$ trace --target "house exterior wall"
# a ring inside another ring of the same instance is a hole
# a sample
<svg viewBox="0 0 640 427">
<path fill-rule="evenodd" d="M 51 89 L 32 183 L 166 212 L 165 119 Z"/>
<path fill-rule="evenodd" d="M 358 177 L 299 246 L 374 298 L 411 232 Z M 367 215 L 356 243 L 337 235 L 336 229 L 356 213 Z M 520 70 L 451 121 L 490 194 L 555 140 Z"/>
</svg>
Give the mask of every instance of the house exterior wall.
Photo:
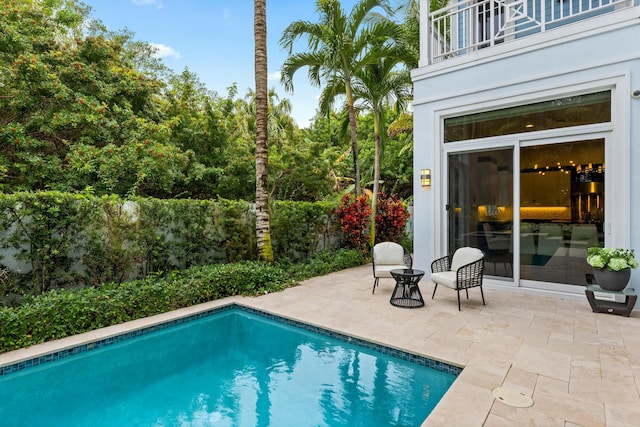
<svg viewBox="0 0 640 427">
<path fill-rule="evenodd" d="M 612 124 L 590 126 L 588 131 L 607 134 L 606 160 L 607 164 L 606 193 L 609 201 L 605 215 L 605 246 L 634 248 L 640 253 L 640 169 L 636 165 L 640 165 L 640 100 L 630 97 L 632 90 L 640 90 L 640 11 L 640 7 L 633 7 L 553 30 L 430 65 L 424 65 L 414 71 L 414 243 L 415 267 L 430 272 L 430 261 L 446 253 L 446 200 L 445 151 L 451 143 L 443 144 L 443 118 L 554 99 L 579 93 L 587 93 L 610 89 L 612 93 Z M 422 168 L 432 169 L 432 186 L 430 190 L 421 189 L 419 175 Z M 572 128 L 560 130 L 536 132 L 536 138 L 548 136 L 556 138 L 571 134 Z M 469 149 L 482 149 L 483 140 L 461 142 Z M 631 284 L 640 291 L 640 270 L 633 270 Z M 518 283 L 513 283 L 513 289 L 521 289 Z M 504 140 L 518 137 L 509 134 Z"/>
</svg>

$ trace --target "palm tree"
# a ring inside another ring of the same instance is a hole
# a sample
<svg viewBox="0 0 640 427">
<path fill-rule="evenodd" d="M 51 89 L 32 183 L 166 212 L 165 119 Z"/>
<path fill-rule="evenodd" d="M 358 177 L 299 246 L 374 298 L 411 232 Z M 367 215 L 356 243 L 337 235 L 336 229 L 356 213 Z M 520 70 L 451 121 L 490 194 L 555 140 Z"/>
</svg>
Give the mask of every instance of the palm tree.
<svg viewBox="0 0 640 427">
<path fill-rule="evenodd" d="M 256 89 L 255 93 L 256 103 L 256 200 L 256 229 L 257 247 L 259 259 L 269 262 L 273 262 L 273 252 L 270 232 L 268 202 L 267 179 L 268 175 L 268 80 L 267 55 L 266 0 L 254 0 L 254 28 L 255 50 L 255 81 Z"/>
<path fill-rule="evenodd" d="M 399 37 L 396 41 L 399 50 L 407 67 L 413 69 L 418 67 L 419 57 L 419 50 L 420 42 L 419 38 L 420 16 L 420 4 L 419 0 L 403 0 L 401 5 L 396 11 L 394 15 L 400 15 L 399 22 L 400 32 Z M 435 7 L 439 8 L 441 4 L 445 6 L 448 0 L 430 0 L 431 11 Z"/>
<path fill-rule="evenodd" d="M 288 50 L 289 56 L 282 68 L 281 80 L 286 90 L 293 91 L 293 77 L 296 71 L 304 67 L 309 67 L 308 75 L 312 84 L 318 87 L 323 83 L 333 86 L 339 81 L 343 83 L 349 117 L 350 136 L 354 166 L 354 180 L 356 195 L 361 194 L 360 175 L 358 161 L 357 120 L 352 89 L 353 73 L 386 53 L 371 47 L 374 40 L 385 40 L 394 36 L 398 26 L 388 20 L 366 20 L 373 8 L 381 7 L 389 11 L 388 0 L 361 0 L 355 4 L 348 16 L 344 13 L 338 0 L 318 0 L 316 4 L 320 19 L 317 23 L 306 21 L 296 21 L 290 24 L 284 32 L 280 40 L 281 46 Z M 309 52 L 292 54 L 293 43 L 302 38 L 306 38 L 308 42 Z M 321 112 L 327 113 L 332 106 L 335 98 L 342 93 L 328 93 L 320 107 Z"/>
<path fill-rule="evenodd" d="M 400 32 L 399 37 L 396 41 L 397 46 L 404 63 L 410 70 L 418 67 L 420 52 L 419 53 L 420 37 L 419 33 L 420 25 L 420 0 L 401 0 L 400 5 L 393 15 L 400 16 L 399 20 Z M 411 134 L 413 131 L 413 114 L 403 113 L 389 126 L 388 134 L 393 136 L 403 133 Z M 448 4 L 449 0 L 430 0 L 429 4 L 429 8 L 431 12 L 438 10 L 444 7 Z M 423 14 L 430 11 L 423 10 Z"/>
<path fill-rule="evenodd" d="M 374 123 L 374 137 L 375 145 L 373 191 L 371 206 L 371 216 L 370 243 L 372 247 L 375 243 L 375 224 L 377 197 L 379 192 L 380 174 L 380 161 L 383 139 L 386 135 L 381 131 L 387 127 L 384 121 L 385 106 L 393 105 L 396 113 L 403 111 L 406 103 L 410 98 L 411 92 L 411 80 L 408 68 L 398 68 L 403 62 L 399 56 L 391 56 L 380 59 L 376 62 L 368 64 L 360 70 L 356 71 L 353 86 L 354 95 L 360 107 L 370 110 L 372 114 Z"/>
</svg>

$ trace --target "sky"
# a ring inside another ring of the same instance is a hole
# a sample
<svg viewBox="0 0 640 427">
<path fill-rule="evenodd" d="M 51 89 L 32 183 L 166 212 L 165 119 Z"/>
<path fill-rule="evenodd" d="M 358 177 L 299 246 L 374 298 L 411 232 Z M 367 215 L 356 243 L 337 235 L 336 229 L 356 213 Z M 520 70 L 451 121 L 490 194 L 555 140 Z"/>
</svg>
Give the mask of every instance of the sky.
<svg viewBox="0 0 640 427">
<path fill-rule="evenodd" d="M 243 98 L 249 88 L 254 88 L 253 0 L 82 0 L 94 10 L 91 17 L 100 20 L 112 31 L 127 29 L 133 32 L 136 40 L 147 42 L 157 47 L 157 55 L 161 57 L 165 65 L 179 73 L 187 67 L 198 76 L 208 89 L 216 91 L 221 96 L 226 96 L 228 87 L 236 82 L 239 96 Z M 299 127 L 308 127 L 316 111 L 320 89 L 310 86 L 306 68 L 297 71 L 293 79 L 294 93 L 287 93 L 281 85 L 279 71 L 287 56 L 287 52 L 279 46 L 279 40 L 286 27 L 293 21 L 300 20 L 318 21 L 315 0 L 267 0 L 267 48 L 269 79 L 269 88 L 275 88 L 280 99 L 289 99 L 292 105 L 292 115 Z M 348 15 L 356 0 L 341 0 L 342 7 Z M 307 48 L 305 44 L 294 46 L 294 53 Z"/>
</svg>

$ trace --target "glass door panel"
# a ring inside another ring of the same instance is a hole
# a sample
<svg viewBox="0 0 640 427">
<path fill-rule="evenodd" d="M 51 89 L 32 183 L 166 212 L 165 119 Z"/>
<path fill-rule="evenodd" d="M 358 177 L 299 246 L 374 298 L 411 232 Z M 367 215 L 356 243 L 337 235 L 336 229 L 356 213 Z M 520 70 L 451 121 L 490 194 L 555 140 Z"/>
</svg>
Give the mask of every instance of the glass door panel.
<svg viewBox="0 0 640 427">
<path fill-rule="evenodd" d="M 448 155 L 448 252 L 452 253 L 458 248 L 464 246 L 478 247 L 486 253 L 485 271 L 486 275 L 508 278 L 513 278 L 513 249 L 512 238 L 513 210 L 513 148 L 477 152 L 453 153 Z"/>
<path fill-rule="evenodd" d="M 604 138 L 565 143 L 540 145 L 520 148 L 520 279 L 585 286 L 592 268 L 586 263 L 586 248 L 593 246 L 603 246 L 604 196 Z"/>
</svg>

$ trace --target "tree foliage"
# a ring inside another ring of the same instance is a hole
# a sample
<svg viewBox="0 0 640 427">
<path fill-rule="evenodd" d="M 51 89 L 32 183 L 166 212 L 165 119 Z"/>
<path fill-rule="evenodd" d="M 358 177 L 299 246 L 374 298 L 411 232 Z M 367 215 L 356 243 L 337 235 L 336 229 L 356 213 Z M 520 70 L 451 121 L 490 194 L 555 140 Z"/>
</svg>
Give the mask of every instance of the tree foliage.
<svg viewBox="0 0 640 427">
<path fill-rule="evenodd" d="M 293 75 L 301 68 L 308 67 L 309 81 L 316 86 L 324 85 L 320 101 L 320 111 L 327 113 L 333 105 L 338 95 L 344 95 L 345 105 L 349 119 L 349 129 L 354 171 L 354 184 L 356 195 L 360 195 L 361 187 L 360 167 L 358 159 L 357 119 L 354 103 L 353 85 L 355 73 L 378 58 L 386 56 L 389 46 L 386 42 L 393 39 L 397 26 L 389 20 L 367 21 L 375 8 L 388 8 L 386 0 L 359 0 L 347 15 L 338 0 L 319 0 L 316 2 L 319 19 L 317 23 L 306 21 L 294 21 L 285 30 L 279 42 L 288 51 L 289 55 L 282 68 L 282 81 L 288 90 L 293 90 Z M 294 42 L 301 39 L 308 41 L 309 52 L 292 53 Z"/>
<path fill-rule="evenodd" d="M 157 98 L 162 87 L 160 80 L 149 77 L 137 70 L 124 53 L 126 38 L 94 33 L 87 36 L 78 35 L 80 23 L 84 21 L 86 12 L 65 1 L 56 8 L 47 8 L 48 2 L 28 2 L 9 0 L 9 8 L 3 12 L 0 63 L 2 70 L 0 85 L 0 136 L 2 144 L 0 163 L 4 166 L 3 187 L 14 189 L 50 189 L 73 190 L 90 185 L 100 190 L 121 193 L 170 194 L 176 181 L 185 178 L 194 159 L 191 152 L 185 152 L 170 144 L 171 130 L 168 124 L 156 121 L 154 115 L 157 110 Z"/>
<path fill-rule="evenodd" d="M 218 198 L 255 200 L 256 168 L 255 91 L 243 92 L 232 82 L 224 95 L 213 92 L 188 68 L 176 73 L 166 68 L 154 55 L 154 47 L 138 40 L 128 30 L 108 31 L 100 21 L 90 19 L 91 10 L 77 0 L 5 0 L 0 15 L 0 191 L 8 192 L 41 190 L 78 191 L 88 189 L 96 195 L 108 194 L 150 196 L 164 198 Z M 291 104 L 270 88 L 268 92 L 268 146 L 269 166 L 267 185 L 269 198 L 312 201 L 330 198 L 355 187 L 355 176 L 348 170 L 357 164 L 364 182 L 372 181 L 374 137 L 370 110 L 358 110 L 358 147 L 355 151 L 348 122 L 331 109 L 317 116 L 308 129 L 299 129 L 291 116 Z M 387 140 L 380 166 L 383 191 L 399 191 L 404 199 L 411 194 L 411 138 L 406 134 L 399 134 Z M 375 2 L 365 1 L 344 18 L 363 30 L 354 41 L 365 47 L 374 29 L 365 17 Z M 327 71 L 325 83 L 339 82 L 341 74 Z M 318 2 L 335 11 L 340 8 L 339 1 Z M 395 118 L 385 107 L 385 124 Z M 356 62 L 350 75 L 362 71 Z M 416 29 L 405 31 L 414 37 Z"/>
</svg>

